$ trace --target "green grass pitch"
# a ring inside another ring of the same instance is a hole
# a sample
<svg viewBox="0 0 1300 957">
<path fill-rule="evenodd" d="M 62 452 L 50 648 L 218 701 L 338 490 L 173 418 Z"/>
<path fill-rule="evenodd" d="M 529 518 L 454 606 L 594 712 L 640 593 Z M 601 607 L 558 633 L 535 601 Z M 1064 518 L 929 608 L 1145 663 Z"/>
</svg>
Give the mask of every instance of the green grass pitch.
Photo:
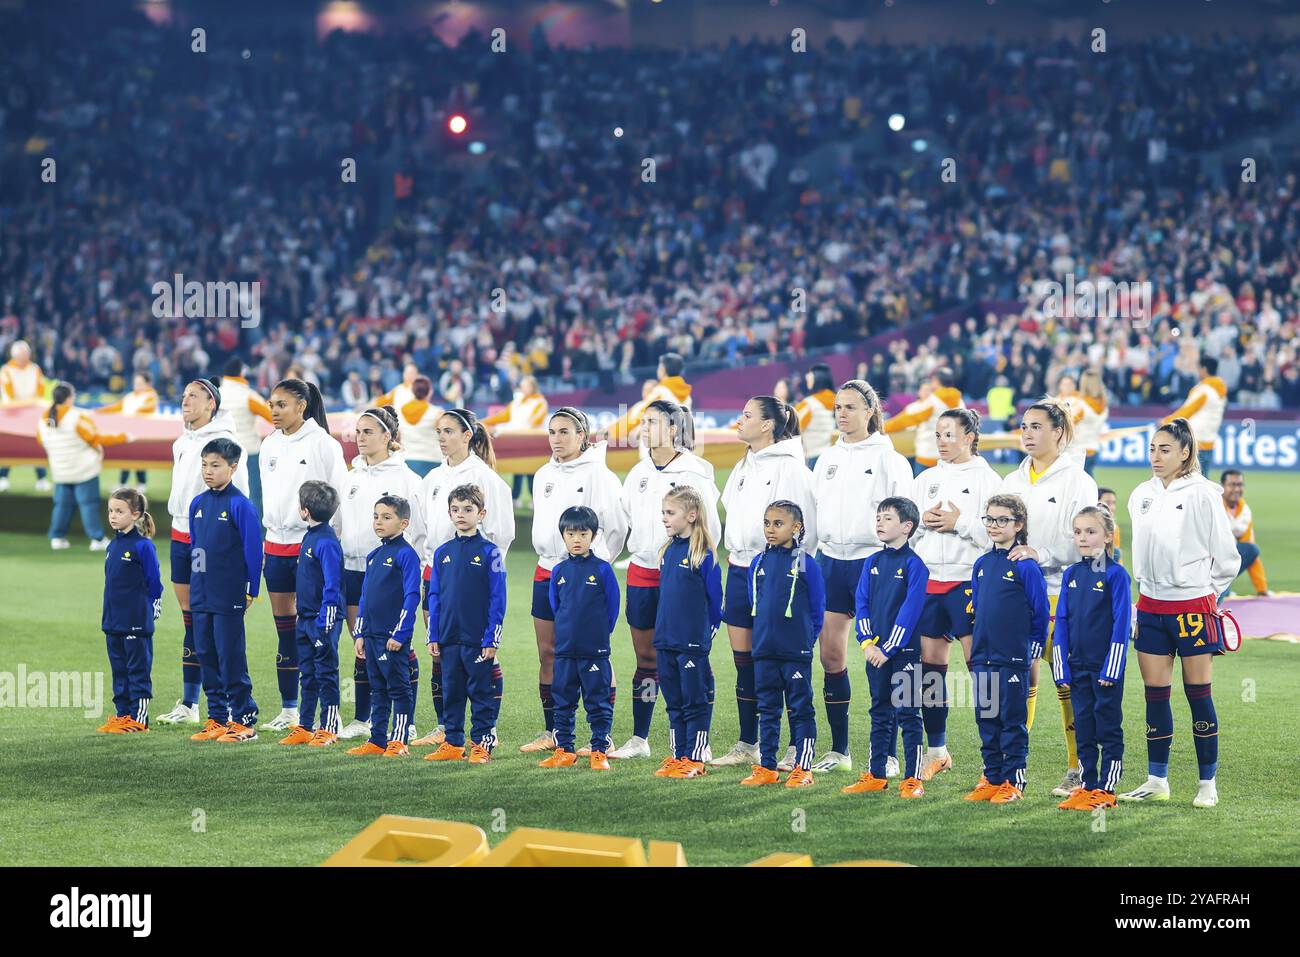
<svg viewBox="0 0 1300 957">
<path fill-rule="evenodd" d="M 506 685 L 498 754 L 487 767 L 352 758 L 335 749 L 279 748 L 273 732 L 242 748 L 192 744 L 187 731 L 159 725 L 149 734 L 125 737 L 93 734 L 99 721 L 71 708 L 0 709 L 0 861 L 7 865 L 317 865 L 381 813 L 474 822 L 495 841 L 522 825 L 682 842 L 691 864 L 737 865 L 776 851 L 808 852 L 818 864 L 861 858 L 885 858 L 920 865 L 1282 865 L 1300 858 L 1300 835 L 1293 822 L 1300 649 L 1278 642 L 1254 642 L 1215 664 L 1215 699 L 1221 723 L 1220 806 L 1211 810 L 1192 809 L 1196 771 L 1185 698 L 1174 690 L 1175 738 L 1170 777 L 1174 798 L 1165 805 L 1123 807 L 1100 820 L 1057 809 L 1048 792 L 1065 769 L 1060 715 L 1048 681 L 1031 739 L 1027 800 L 1004 808 L 961 801 L 979 775 L 978 737 L 970 708 L 953 708 L 948 729 L 956 769 L 931 782 L 922 801 L 900 801 L 894 788 L 880 795 L 840 795 L 849 775 L 821 777 L 811 790 L 741 789 L 742 769 L 720 769 L 697 781 L 666 781 L 650 775 L 658 760 L 619 764 L 607 775 L 585 769 L 542 770 L 516 747 L 540 730 L 535 648 L 528 608 L 532 564 L 528 519 L 522 518 L 509 563 L 510 602 L 502 654 Z M 106 705 L 112 697 L 99 619 L 103 558 L 87 552 L 76 521 L 72 550 L 53 554 L 44 539 L 50 501 L 30 495 L 31 470 L 15 469 L 15 491 L 0 498 L 0 672 L 104 672 Z M 1255 473 L 1247 489 L 1273 588 L 1300 591 L 1300 511 L 1294 507 L 1295 475 Z M 155 644 L 154 713 L 168 710 L 179 693 L 180 616 L 169 588 Z M 248 616 L 254 690 L 265 715 L 277 712 L 272 617 L 264 600 Z M 1126 684 L 1126 787 L 1136 786 L 1146 774 L 1142 688 L 1134 656 Z M 735 741 L 734 669 L 722 634 L 712 652 L 719 690 L 713 728 L 716 751 Z M 853 749 L 860 763 L 867 753 L 867 688 L 860 656 L 851 649 Z M 619 622 L 614 663 L 625 690 L 634 666 L 626 623 Z M 1122 503 L 1145 472 L 1103 469 L 1098 482 L 1117 488 Z M 422 680 L 416 727 L 427 732 L 432 714 L 427 681 Z M 624 693 L 616 708 L 615 738 L 630 734 L 630 702 Z M 666 749 L 665 717 L 659 707 L 651 740 L 657 756 Z M 819 726 L 825 735 L 820 676 L 814 677 Z M 155 511 L 165 513 L 165 488 L 154 487 Z M 962 675 L 961 655 L 954 655 L 952 674 Z M 166 564 L 165 531 L 157 539 Z"/>
</svg>

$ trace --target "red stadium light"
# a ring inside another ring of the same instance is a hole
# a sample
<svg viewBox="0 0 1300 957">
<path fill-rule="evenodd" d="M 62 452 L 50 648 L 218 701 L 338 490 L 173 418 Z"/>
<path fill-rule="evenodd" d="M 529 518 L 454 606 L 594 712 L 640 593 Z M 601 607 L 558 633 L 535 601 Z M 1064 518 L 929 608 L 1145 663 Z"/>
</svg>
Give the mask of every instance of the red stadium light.
<svg viewBox="0 0 1300 957">
<path fill-rule="evenodd" d="M 453 114 L 448 121 L 448 128 L 450 132 L 456 135 L 464 134 L 468 127 L 468 121 L 462 114 Z"/>
</svg>

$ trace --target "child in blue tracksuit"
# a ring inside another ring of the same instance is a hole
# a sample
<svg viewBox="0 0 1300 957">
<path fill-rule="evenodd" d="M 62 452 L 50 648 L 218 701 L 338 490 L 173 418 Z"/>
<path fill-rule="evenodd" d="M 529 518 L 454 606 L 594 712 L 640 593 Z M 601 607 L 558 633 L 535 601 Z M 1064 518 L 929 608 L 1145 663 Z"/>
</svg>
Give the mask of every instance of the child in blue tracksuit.
<svg viewBox="0 0 1300 957">
<path fill-rule="evenodd" d="M 876 534 L 884 547 L 864 560 L 856 591 L 857 637 L 867 660 L 867 673 L 871 697 L 871 739 L 869 770 L 861 774 L 858 782 L 840 789 L 845 793 L 881 792 L 887 788 L 886 763 L 898 726 L 902 728 L 906 758 L 904 776 L 898 791 L 901 798 L 920 798 L 925 792 L 918 775 L 924 740 L 921 712 L 919 639 L 915 629 L 925 604 L 929 570 L 908 542 L 921 522 L 918 506 L 908 498 L 890 496 L 879 503 L 876 520 Z"/>
<path fill-rule="evenodd" d="M 662 500 L 663 523 L 670 537 L 660 552 L 659 574 L 660 578 L 654 637 L 660 692 L 664 698 L 669 719 L 671 752 L 657 771 L 655 776 L 680 779 L 697 778 L 705 773 L 704 761 L 709 747 L 710 711 L 709 703 L 710 653 L 713 639 L 722 620 L 722 574 L 714 556 L 714 545 L 704 520 L 704 505 L 698 493 L 687 484 L 673 488 Z"/>
<path fill-rule="evenodd" d="M 984 777 L 965 800 L 1004 804 L 1023 798 L 1028 751 L 1027 709 L 1030 663 L 1041 655 L 1047 632 L 1049 608 L 1045 579 L 1037 563 L 1016 551 L 1028 543 L 1026 503 L 1018 495 L 1000 494 L 989 497 L 982 520 L 995 547 L 975 561 L 972 574 L 972 601 L 974 612 L 971 663 L 977 722 L 982 742 Z"/>
<path fill-rule="evenodd" d="M 594 770 L 610 770 L 607 753 L 613 716 L 611 696 L 610 636 L 618 620 L 620 601 L 619 585 L 610 564 L 592 553 L 591 544 L 599 529 L 599 519 L 592 508 L 582 506 L 565 509 L 558 524 L 569 556 L 553 568 L 549 586 L 549 601 L 555 616 L 555 660 L 552 684 L 557 748 L 549 757 L 538 763 L 543 767 L 565 767 L 575 765 L 574 728 L 577 704 L 580 695 L 592 730 L 589 766 Z"/>
<path fill-rule="evenodd" d="M 753 773 L 740 782 L 747 787 L 779 783 L 776 753 L 779 746 L 783 705 L 791 713 L 792 743 L 796 750 L 795 766 L 785 783 L 788 788 L 813 785 L 811 766 L 814 756 L 816 725 L 812 686 L 813 649 L 823 625 L 825 610 L 825 585 L 820 569 L 800 548 L 805 529 L 801 507 L 786 499 L 769 504 L 763 518 L 767 547 L 751 564 L 746 586 L 754 620 L 752 650 L 760 723 L 760 765 L 753 765 Z"/>
<path fill-rule="evenodd" d="M 114 716 L 96 730 L 103 733 L 134 733 L 148 730 L 148 708 L 152 693 L 151 677 L 154 623 L 160 614 L 163 589 L 157 553 L 150 539 L 155 529 L 145 496 L 134 488 L 124 487 L 113 492 L 108 504 L 108 523 L 117 533 L 106 554 L 102 617 L 113 686 Z"/>
<path fill-rule="evenodd" d="M 502 634 L 507 602 L 505 562 L 500 550 L 477 530 L 486 513 L 484 491 L 475 485 L 460 485 L 448 494 L 448 513 L 457 534 L 436 549 L 432 558 L 427 594 L 429 621 L 428 643 L 432 655 L 440 655 L 445 741 L 425 760 L 458 761 L 465 757 L 465 711 L 468 698 L 471 716 L 469 763 L 488 764 L 495 742 L 494 725 L 498 709 L 493 674 Z"/>
<path fill-rule="evenodd" d="M 352 755 L 380 755 L 401 758 L 409 753 L 407 743 L 414 693 L 409 659 L 416 615 L 420 605 L 421 563 L 418 553 L 403 537 L 411 516 L 410 502 L 400 496 L 384 495 L 374 504 L 373 530 L 382 543 L 368 555 L 358 611 L 357 635 L 364 640 L 365 657 L 371 692 L 371 739 L 347 752 Z M 389 735 L 390 711 L 394 727 Z"/>
<path fill-rule="evenodd" d="M 208 490 L 193 498 L 189 508 L 191 569 L 190 598 L 196 653 L 200 661 L 204 691 L 208 701 L 209 718 L 203 729 L 191 736 L 191 740 L 239 743 L 256 740 L 257 708 L 248 671 L 244 618 L 247 608 L 258 597 L 263 559 L 261 523 L 250 500 L 231 482 L 243 449 L 231 439 L 219 438 L 208 442 L 202 450 L 201 473 Z"/>
<path fill-rule="evenodd" d="M 338 741 L 340 696 L 338 647 L 343 617 L 343 557 L 340 544 L 330 522 L 339 505 L 339 494 L 328 482 L 309 480 L 299 487 L 300 516 L 309 527 L 302 541 L 296 566 L 297 656 L 300 675 L 299 722 L 279 744 L 287 745 L 330 746 Z M 321 714 L 319 726 L 314 727 L 318 702 Z"/>
<path fill-rule="evenodd" d="M 1132 614 L 1130 577 L 1113 555 L 1114 519 L 1108 508 L 1091 506 L 1081 509 L 1073 521 L 1074 542 L 1083 558 L 1064 571 L 1057 608 L 1052 651 L 1052 671 L 1057 686 L 1071 689 L 1083 785 L 1057 806 L 1062 809 L 1090 810 L 1116 806 L 1116 791 L 1122 771 L 1123 743 L 1123 681 Z"/>
</svg>

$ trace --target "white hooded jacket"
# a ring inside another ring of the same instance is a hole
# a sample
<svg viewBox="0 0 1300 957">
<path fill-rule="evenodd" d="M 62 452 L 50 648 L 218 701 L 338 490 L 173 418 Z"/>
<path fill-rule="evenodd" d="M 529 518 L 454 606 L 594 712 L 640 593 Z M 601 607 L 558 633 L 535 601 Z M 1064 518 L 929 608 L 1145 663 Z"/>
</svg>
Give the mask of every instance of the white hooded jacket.
<svg viewBox="0 0 1300 957">
<path fill-rule="evenodd" d="M 880 431 L 859 442 L 850 443 L 842 440 L 826 449 L 819 458 L 813 471 L 812 484 L 816 501 L 818 541 L 822 553 L 836 560 L 854 560 L 867 557 L 882 548 L 875 532 L 876 511 L 881 500 L 891 496 L 910 496 L 913 471 L 906 459 L 895 450 L 889 437 Z"/>
<path fill-rule="evenodd" d="M 980 455 L 974 455 L 966 463 L 956 464 L 942 462 L 923 471 L 914 481 L 909 495 L 922 514 L 934 507 L 947 512 L 949 502 L 960 511 L 953 533 L 928 530 L 922 523 L 911 541 L 912 548 L 929 568 L 931 581 L 970 582 L 974 561 L 991 548 L 992 544 L 982 520 L 988 498 L 999 491 L 1003 479 Z"/>
<path fill-rule="evenodd" d="M 689 486 L 700 495 L 704 508 L 701 517 L 716 547 L 721 542 L 721 524 L 717 507 L 719 494 L 715 481 L 715 470 L 712 464 L 688 450 L 680 450 L 674 459 L 659 470 L 648 457 L 640 460 L 629 473 L 622 487 L 621 502 L 625 518 L 630 530 L 627 546 L 633 563 L 648 570 L 658 570 L 660 549 L 668 540 L 661 513 L 663 497 L 674 487 Z"/>
<path fill-rule="evenodd" d="M 267 531 L 266 540 L 274 544 L 299 544 L 305 535 L 307 527 L 300 517 L 298 493 L 303 482 L 310 480 L 326 481 L 336 489 L 342 498 L 347 487 L 347 471 L 340 443 L 313 419 L 307 419 L 293 435 L 287 436 L 278 429 L 264 439 L 259 455 L 263 503 L 263 523 Z M 337 516 L 333 525 L 337 531 L 340 526 Z"/>
<path fill-rule="evenodd" d="M 774 443 L 756 453 L 750 449 L 731 472 L 722 494 L 722 501 L 726 514 L 724 540 L 730 564 L 746 568 L 766 546 L 763 530 L 763 517 L 768 505 L 777 500 L 790 500 L 799 505 L 803 511 L 805 530 L 802 548 L 806 554 L 814 554 L 818 543 L 816 501 L 813 490 L 813 473 L 807 468 L 801 439 L 797 436 Z"/>
<path fill-rule="evenodd" d="M 1034 483 L 1030 483 L 1029 472 L 1032 459 L 1027 455 L 1018 468 L 1003 479 L 999 492 L 1019 495 L 1025 501 L 1028 514 L 1028 543 L 1038 554 L 1038 562 L 1046 580 L 1049 595 L 1059 595 L 1063 570 L 1081 558 L 1073 542 L 1073 519 L 1083 507 L 1096 505 L 1098 501 L 1097 484 L 1084 470 L 1082 458 L 1071 454 L 1066 449 Z"/>
<path fill-rule="evenodd" d="M 567 552 L 558 525 L 561 514 L 569 507 L 586 505 L 596 511 L 600 528 L 591 548 L 598 557 L 611 562 L 622 552 L 628 529 L 621 503 L 621 486 L 617 477 L 606 465 L 607 442 L 599 442 L 592 445 L 571 461 L 561 464 L 553 458 L 540 468 L 535 476 L 532 542 L 540 567 L 548 571 L 567 556 Z"/>
<path fill-rule="evenodd" d="M 405 539 L 419 552 L 423 549 L 426 532 L 426 524 L 420 476 L 411 469 L 402 454 L 393 454 L 380 463 L 369 465 L 363 455 L 356 456 L 340 490 L 340 503 L 338 514 L 341 523 L 340 544 L 343 552 L 345 570 L 364 571 L 368 554 L 380 546 L 381 541 L 373 530 L 374 506 L 378 499 L 386 495 L 400 496 L 408 501 L 411 507 L 410 523 L 404 534 Z"/>
<path fill-rule="evenodd" d="M 1181 601 L 1222 594 L 1240 572 L 1240 558 L 1227 513 L 1222 504 L 1222 488 L 1196 472 L 1171 481 L 1168 487 L 1156 476 L 1136 487 L 1127 503 L 1132 526 L 1132 539 L 1129 549 L 1133 571 L 1141 595 L 1164 601 Z"/>
<path fill-rule="evenodd" d="M 424 565 L 429 565 L 437 548 L 454 537 L 456 533 L 449 516 L 448 495 L 455 487 L 468 484 L 478 486 L 484 493 L 486 514 L 478 529 L 505 557 L 516 535 L 511 487 L 482 459 L 471 451 L 456 467 L 446 463 L 430 471 L 422 481 L 420 494 L 427 526 L 427 540 L 422 554 Z"/>
<path fill-rule="evenodd" d="M 226 438 L 236 442 L 233 419 L 228 411 L 219 410 L 205 426 L 195 430 L 185 429 L 173 444 L 173 473 L 168 505 L 173 532 L 187 535 L 189 531 L 188 507 L 196 496 L 207 490 L 201 471 L 202 448 L 209 442 L 218 438 Z M 231 482 L 247 496 L 249 491 L 248 453 L 244 450 Z"/>
</svg>

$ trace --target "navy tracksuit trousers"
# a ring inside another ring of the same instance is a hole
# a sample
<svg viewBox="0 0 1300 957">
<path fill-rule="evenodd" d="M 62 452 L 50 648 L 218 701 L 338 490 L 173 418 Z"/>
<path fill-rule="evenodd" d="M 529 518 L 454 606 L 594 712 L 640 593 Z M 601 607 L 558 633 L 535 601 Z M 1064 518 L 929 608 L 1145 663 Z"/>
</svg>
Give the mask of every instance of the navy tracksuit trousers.
<svg viewBox="0 0 1300 957">
<path fill-rule="evenodd" d="M 496 745 L 492 732 L 499 707 L 494 688 L 493 675 L 496 659 L 483 657 L 482 647 L 466 644 L 440 645 L 443 694 L 442 718 L 447 743 L 459 747 L 465 745 L 465 719 L 467 701 L 470 708 L 470 740 L 490 750 Z"/>
<path fill-rule="evenodd" d="M 880 778 L 885 778 L 887 758 L 894 751 L 898 730 L 901 726 L 905 756 L 904 778 L 917 777 L 924 744 L 924 733 L 921 715 L 921 679 L 919 650 L 914 645 L 899 650 L 880 668 L 867 663 L 866 670 L 871 697 L 870 716 L 871 722 L 869 768 L 871 775 Z"/>
<path fill-rule="evenodd" d="M 1098 686 L 1099 672 L 1075 669 L 1072 662 L 1070 687 L 1075 716 L 1075 729 L 1083 786 L 1090 790 L 1115 791 L 1122 773 L 1123 743 L 1123 679 L 1109 687 Z M 1100 776 L 1097 770 L 1100 758 Z"/>
<path fill-rule="evenodd" d="M 1030 669 L 973 664 L 971 668 L 974 684 L 977 723 L 980 735 L 985 777 L 990 784 L 997 785 L 1008 782 L 1024 790 L 1028 751 L 1027 706 Z"/>
<path fill-rule="evenodd" d="M 386 648 L 387 637 L 365 637 L 365 648 L 367 671 L 371 689 L 371 742 L 380 747 L 386 747 L 389 742 L 389 722 L 391 714 L 393 720 L 392 739 L 406 743 L 413 703 L 412 668 L 409 649 L 390 651 Z"/>
<path fill-rule="evenodd" d="M 314 730 L 318 703 L 320 708 L 320 728 L 336 734 L 339 730 L 340 684 L 338 648 L 342 625 L 341 619 L 326 633 L 322 631 L 314 617 L 309 619 L 298 618 L 296 632 L 297 654 L 301 683 L 299 711 L 299 724 L 309 730 Z"/>
<path fill-rule="evenodd" d="M 760 728 L 760 754 L 763 767 L 775 770 L 782 726 L 782 710 L 789 710 L 793 745 L 796 749 L 796 766 L 809 770 L 814 759 L 816 724 L 811 677 L 812 665 L 811 661 L 795 661 L 757 657 L 754 661 Z"/>
<path fill-rule="evenodd" d="M 113 699 L 116 714 L 133 718 L 143 724 L 148 724 L 148 702 L 152 697 L 151 671 L 153 658 L 153 634 L 107 632 L 105 636 L 112 679 Z"/>
<path fill-rule="evenodd" d="M 252 684 L 248 668 L 243 614 L 216 614 L 194 611 L 192 615 L 195 649 L 201 665 L 203 688 L 208 700 L 208 717 L 221 723 L 234 721 L 246 727 L 255 727 L 258 715 L 258 707 L 252 695 Z"/>
<path fill-rule="evenodd" d="M 612 670 L 608 657 L 557 657 L 554 661 L 553 678 L 551 692 L 554 705 L 556 747 L 570 752 L 574 751 L 574 731 L 577 706 L 580 696 L 591 728 L 591 747 L 593 751 L 605 752 L 609 749 L 614 707 L 610 701 Z"/>
<path fill-rule="evenodd" d="M 709 745 L 710 717 L 709 703 L 711 672 L 708 654 L 694 655 L 659 648 L 656 653 L 660 695 L 664 698 L 670 726 L 670 744 L 674 757 L 702 762 Z"/>
</svg>

